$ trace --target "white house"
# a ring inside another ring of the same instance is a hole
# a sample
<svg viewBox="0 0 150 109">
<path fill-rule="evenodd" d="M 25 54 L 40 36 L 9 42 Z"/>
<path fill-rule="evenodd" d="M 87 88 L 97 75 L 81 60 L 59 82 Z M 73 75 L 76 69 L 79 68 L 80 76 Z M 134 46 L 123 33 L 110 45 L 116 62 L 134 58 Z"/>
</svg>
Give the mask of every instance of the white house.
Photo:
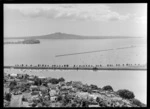
<svg viewBox="0 0 150 109">
<path fill-rule="evenodd" d="M 15 77 L 17 77 L 17 74 L 13 73 L 11 73 L 10 76 Z"/>
</svg>

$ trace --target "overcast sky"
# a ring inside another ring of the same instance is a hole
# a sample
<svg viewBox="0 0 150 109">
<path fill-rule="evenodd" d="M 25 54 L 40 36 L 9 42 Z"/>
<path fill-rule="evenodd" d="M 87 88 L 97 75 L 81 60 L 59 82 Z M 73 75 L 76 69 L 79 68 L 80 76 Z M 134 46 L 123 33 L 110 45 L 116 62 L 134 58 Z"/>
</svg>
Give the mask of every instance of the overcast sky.
<svg viewBox="0 0 150 109">
<path fill-rule="evenodd" d="M 71 34 L 86 35 L 90 36 L 91 35 L 98 35 L 103 36 L 101 35 L 118 36 L 141 36 L 146 37 L 147 33 L 147 4 L 141 3 L 134 4 L 129 3 L 127 4 L 4 4 L 4 37 L 28 36 L 37 35 L 49 34 L 57 32 L 67 33 Z"/>
</svg>

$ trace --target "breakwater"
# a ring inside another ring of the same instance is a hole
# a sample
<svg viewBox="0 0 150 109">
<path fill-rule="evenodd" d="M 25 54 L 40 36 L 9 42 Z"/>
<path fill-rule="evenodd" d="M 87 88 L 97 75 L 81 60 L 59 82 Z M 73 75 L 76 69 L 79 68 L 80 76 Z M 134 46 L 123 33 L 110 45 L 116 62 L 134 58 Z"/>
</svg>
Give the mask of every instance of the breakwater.
<svg viewBox="0 0 150 109">
<path fill-rule="evenodd" d="M 38 70 L 42 69 L 46 69 L 57 70 L 147 70 L 146 66 L 139 66 L 125 67 L 120 66 L 122 67 L 53 67 L 49 66 L 51 67 L 43 66 L 45 67 L 39 66 L 4 66 L 4 68 L 8 69 L 12 69 L 10 68 L 15 69 L 38 69 L 36 70 L 40 69 Z"/>
</svg>

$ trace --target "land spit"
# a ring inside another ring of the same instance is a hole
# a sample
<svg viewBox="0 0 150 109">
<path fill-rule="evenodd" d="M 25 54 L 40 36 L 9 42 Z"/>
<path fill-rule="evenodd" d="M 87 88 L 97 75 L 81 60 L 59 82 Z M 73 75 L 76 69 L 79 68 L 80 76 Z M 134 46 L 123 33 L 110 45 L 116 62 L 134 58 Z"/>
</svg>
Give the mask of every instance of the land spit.
<svg viewBox="0 0 150 109">
<path fill-rule="evenodd" d="M 9 68 L 16 69 L 38 69 L 36 70 L 40 69 L 38 70 L 42 69 L 46 69 L 57 70 L 147 70 L 147 67 L 145 66 L 131 66 L 125 67 L 127 66 L 123 67 L 122 66 L 116 67 L 111 67 L 113 66 L 109 67 L 51 67 L 43 66 L 45 67 L 41 66 L 43 67 L 39 66 L 41 67 L 37 66 L 4 66 L 4 68 L 11 69 Z"/>
</svg>

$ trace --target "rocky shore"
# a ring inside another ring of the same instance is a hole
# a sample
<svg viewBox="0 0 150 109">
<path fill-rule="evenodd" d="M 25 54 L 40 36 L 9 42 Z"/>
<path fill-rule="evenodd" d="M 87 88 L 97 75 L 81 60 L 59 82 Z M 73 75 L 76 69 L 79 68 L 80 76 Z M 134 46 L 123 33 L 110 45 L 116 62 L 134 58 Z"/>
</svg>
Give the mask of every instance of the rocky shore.
<svg viewBox="0 0 150 109">
<path fill-rule="evenodd" d="M 134 93 L 126 89 L 122 89 L 117 91 L 114 91 L 112 87 L 109 85 L 105 86 L 101 88 L 95 85 L 91 84 L 92 85 L 84 84 L 79 81 L 71 81 L 67 82 L 63 77 L 59 78 L 45 77 L 38 76 L 25 74 L 18 74 L 14 73 L 8 74 L 9 73 L 4 73 L 4 80 L 3 78 L 4 84 L 4 91 L 3 98 L 4 102 L 4 107 L 146 107 L 146 105 L 142 103 L 138 100 L 135 98 Z"/>
</svg>

